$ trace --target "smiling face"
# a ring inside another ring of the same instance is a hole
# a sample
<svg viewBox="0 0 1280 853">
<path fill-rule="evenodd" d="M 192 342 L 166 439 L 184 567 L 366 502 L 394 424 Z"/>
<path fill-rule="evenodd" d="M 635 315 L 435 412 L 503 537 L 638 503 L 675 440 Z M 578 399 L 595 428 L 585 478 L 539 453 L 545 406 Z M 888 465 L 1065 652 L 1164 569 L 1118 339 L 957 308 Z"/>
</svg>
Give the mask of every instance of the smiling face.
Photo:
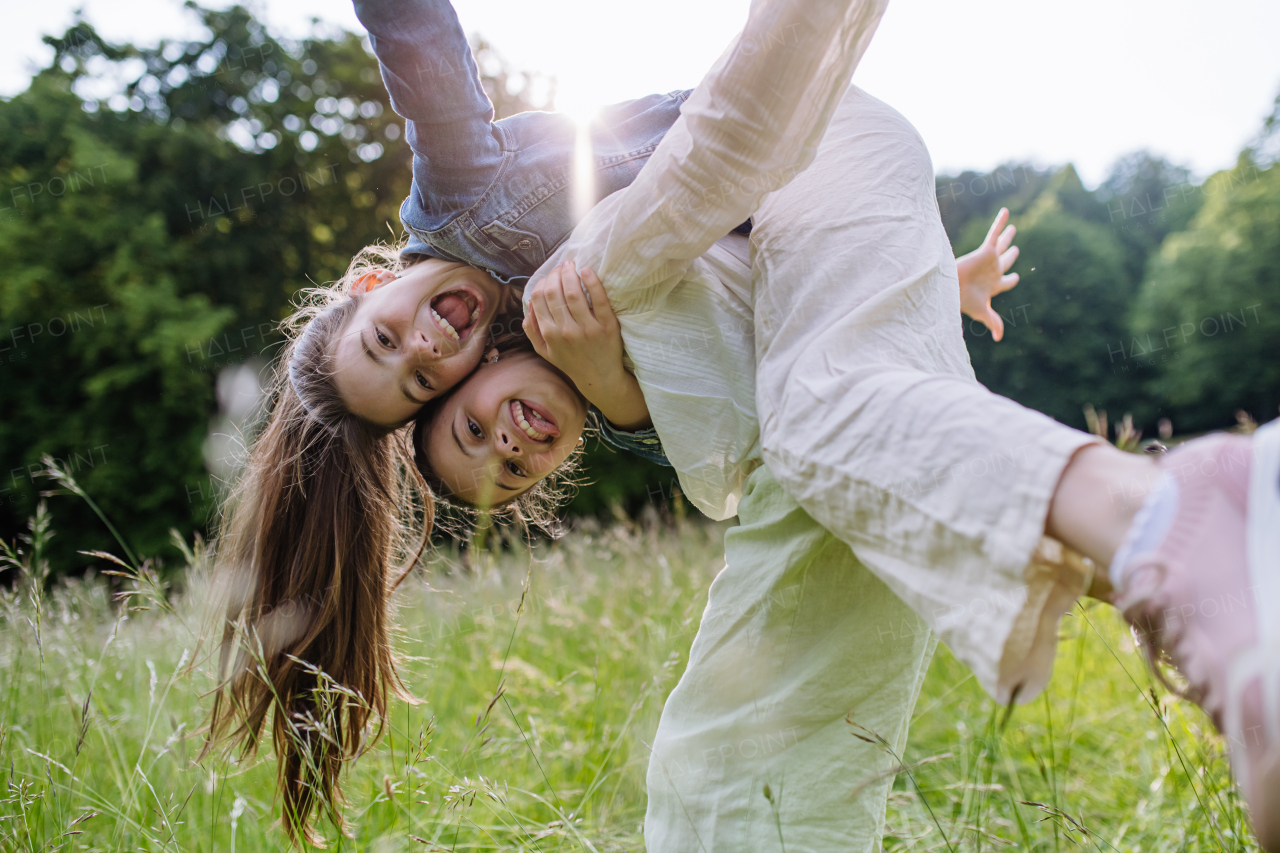
<svg viewBox="0 0 1280 853">
<path fill-rule="evenodd" d="M 350 411 L 365 420 L 388 428 L 406 423 L 428 401 L 453 387 L 477 366 L 487 344 L 487 330 L 507 298 L 507 287 L 482 271 L 463 264 L 430 259 L 410 267 L 397 278 L 388 273 L 366 275 L 352 288 L 360 303 L 332 350 L 337 390 Z"/>
<path fill-rule="evenodd" d="M 419 434 L 426 447 L 418 448 L 438 478 L 443 481 L 454 495 L 478 507 L 499 505 L 523 493 L 564 463 L 577 445 L 585 425 L 587 404 L 565 376 L 533 352 L 518 352 L 502 356 L 496 363 L 485 363 L 441 404 L 430 422 Z"/>
</svg>

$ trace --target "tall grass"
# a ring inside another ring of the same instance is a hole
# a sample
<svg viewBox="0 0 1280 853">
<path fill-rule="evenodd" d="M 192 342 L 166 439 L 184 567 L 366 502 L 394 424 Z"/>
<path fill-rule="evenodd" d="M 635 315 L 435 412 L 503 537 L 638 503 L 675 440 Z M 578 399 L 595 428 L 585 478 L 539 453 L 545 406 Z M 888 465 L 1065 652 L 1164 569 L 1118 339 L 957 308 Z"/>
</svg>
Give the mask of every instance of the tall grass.
<svg viewBox="0 0 1280 853">
<path fill-rule="evenodd" d="M 662 702 L 682 670 L 713 577 L 722 565 L 721 526 L 621 521 L 610 527 L 588 524 L 532 555 L 513 550 L 472 554 L 467 571 L 443 562 L 406 583 L 395 600 L 405 682 L 421 702 L 395 704 L 381 741 L 351 769 L 347 784 L 352 837 L 327 834 L 335 850 L 437 850 L 614 851 L 643 849 L 644 773 Z M 274 818 L 270 756 L 244 766 L 226 759 L 197 764 L 203 692 L 212 687 L 207 660 L 188 672 L 206 580 L 194 569 L 180 592 L 166 591 L 150 567 L 101 563 L 124 576 L 93 575 L 49 584 L 45 550 L 53 531 L 48 510 L 40 509 L 24 542 L 5 557 L 19 576 L 0 602 L 0 765 L 7 777 L 0 805 L 0 849 L 18 851 L 88 850 L 263 851 L 288 849 Z M 1042 699 L 1008 714 L 987 699 L 965 668 L 940 649 L 928 677 L 889 806 L 886 850 L 1004 849 L 1158 851 L 1253 850 L 1218 738 L 1200 712 L 1155 687 L 1122 624 L 1107 607 L 1079 607 L 1065 620 L 1055 679 Z M 850 768 L 851 797 L 864 781 Z"/>
</svg>

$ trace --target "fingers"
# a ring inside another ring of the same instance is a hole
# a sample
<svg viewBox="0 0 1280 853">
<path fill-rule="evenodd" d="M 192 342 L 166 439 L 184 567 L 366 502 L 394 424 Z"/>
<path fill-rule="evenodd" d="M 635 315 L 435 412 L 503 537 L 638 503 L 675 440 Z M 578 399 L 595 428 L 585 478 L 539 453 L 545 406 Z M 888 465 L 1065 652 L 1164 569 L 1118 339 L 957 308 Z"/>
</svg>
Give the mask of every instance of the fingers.
<svg viewBox="0 0 1280 853">
<path fill-rule="evenodd" d="M 594 319 L 585 288 L 573 261 L 569 260 L 562 265 L 564 271 L 562 278 L 562 297 L 569 315 L 577 325 L 584 328 L 590 325 Z"/>
<path fill-rule="evenodd" d="M 1014 246 L 1003 252 L 999 257 L 999 268 L 1001 273 L 1006 273 L 1019 256 L 1020 250 L 1018 246 Z"/>
<path fill-rule="evenodd" d="M 536 352 L 545 359 L 547 356 L 547 345 L 538 320 L 536 310 L 526 315 L 523 324 L 523 328 L 526 334 L 529 338 Z"/>
<path fill-rule="evenodd" d="M 530 302 L 539 314 L 540 325 L 544 327 L 558 327 L 564 325 L 570 318 L 564 302 L 562 283 L 562 267 L 556 267 L 547 277 L 540 281 Z M 552 332 L 553 328 L 546 328 L 545 331 Z"/>
<path fill-rule="evenodd" d="M 595 272 L 585 267 L 577 272 L 581 280 L 581 286 L 584 293 L 587 304 L 593 315 L 595 314 L 595 299 L 593 295 L 592 290 L 587 284 L 587 275 L 592 276 L 599 285 L 599 279 L 595 276 Z"/>
<path fill-rule="evenodd" d="M 1009 210 L 1003 206 L 998 213 L 984 241 L 985 244 L 995 245 L 997 240 L 997 235 L 1000 235 L 1002 229 L 1004 229 L 1009 217 Z"/>
<path fill-rule="evenodd" d="M 602 282 L 593 270 L 585 267 L 581 272 L 581 278 L 586 288 L 589 299 L 593 307 L 593 312 L 597 321 L 602 325 L 608 326 L 615 322 L 616 318 Z"/>
<path fill-rule="evenodd" d="M 1008 225 L 1001 233 L 995 244 L 997 252 L 1002 253 L 1008 249 L 1016 235 L 1017 229 L 1012 225 Z"/>
<path fill-rule="evenodd" d="M 1017 285 L 1020 280 L 1020 277 L 1018 273 L 1012 273 L 1001 277 L 999 290 L 996 292 L 1004 292 L 1010 290 Z"/>
<path fill-rule="evenodd" d="M 993 340 L 998 342 L 1003 339 L 1004 327 L 1003 320 L 997 312 L 988 304 L 979 320 L 992 332 Z"/>
</svg>

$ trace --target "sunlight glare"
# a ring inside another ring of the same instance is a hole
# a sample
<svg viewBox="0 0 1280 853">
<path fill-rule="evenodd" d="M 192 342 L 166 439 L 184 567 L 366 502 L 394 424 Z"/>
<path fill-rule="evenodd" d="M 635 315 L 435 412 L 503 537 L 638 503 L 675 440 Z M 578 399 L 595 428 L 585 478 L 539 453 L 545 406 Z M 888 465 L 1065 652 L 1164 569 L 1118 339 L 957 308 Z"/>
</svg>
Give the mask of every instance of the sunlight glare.
<svg viewBox="0 0 1280 853">
<path fill-rule="evenodd" d="M 575 223 L 581 221 L 595 203 L 595 170 L 589 121 L 577 121 L 576 128 L 572 181 L 573 186 L 572 199 L 572 215 Z"/>
<path fill-rule="evenodd" d="M 600 109 L 599 102 L 587 96 L 581 88 L 575 87 L 556 93 L 556 110 L 572 118 L 576 128 L 572 178 L 572 213 L 575 222 L 580 221 L 595 203 L 595 175 L 590 128 Z"/>
<path fill-rule="evenodd" d="M 555 97 L 555 107 L 556 111 L 568 116 L 580 127 L 589 123 L 595 119 L 600 110 L 602 102 L 592 97 L 579 87 L 568 87 L 562 88 L 558 85 Z"/>
</svg>

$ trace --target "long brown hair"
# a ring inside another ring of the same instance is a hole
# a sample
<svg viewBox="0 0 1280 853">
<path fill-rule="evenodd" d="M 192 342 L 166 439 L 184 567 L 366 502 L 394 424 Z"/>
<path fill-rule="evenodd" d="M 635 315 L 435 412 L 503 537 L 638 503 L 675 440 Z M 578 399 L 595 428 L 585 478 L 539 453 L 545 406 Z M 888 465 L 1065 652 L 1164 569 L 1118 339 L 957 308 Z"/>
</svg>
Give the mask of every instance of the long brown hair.
<svg viewBox="0 0 1280 853">
<path fill-rule="evenodd" d="M 339 286 L 315 291 L 294 318 L 293 335 L 275 368 L 264 429 L 257 438 L 245 470 L 223 513 L 216 553 L 218 674 L 204 752 L 223 747 L 251 756 L 259 748 L 268 721 L 277 762 L 277 788 L 283 802 L 282 823 L 291 841 L 322 842 L 312 822 L 322 812 L 343 832 L 341 770 L 378 738 L 390 696 L 409 698 L 399 678 L 389 637 L 389 596 L 421 555 L 432 520 L 432 501 L 407 447 L 408 430 L 392 431 L 366 422 L 348 412 L 332 381 L 331 347 L 358 307 L 358 297 L 345 296 L 345 285 L 374 264 L 398 268 L 392 247 L 373 247 L 359 255 Z"/>
</svg>

